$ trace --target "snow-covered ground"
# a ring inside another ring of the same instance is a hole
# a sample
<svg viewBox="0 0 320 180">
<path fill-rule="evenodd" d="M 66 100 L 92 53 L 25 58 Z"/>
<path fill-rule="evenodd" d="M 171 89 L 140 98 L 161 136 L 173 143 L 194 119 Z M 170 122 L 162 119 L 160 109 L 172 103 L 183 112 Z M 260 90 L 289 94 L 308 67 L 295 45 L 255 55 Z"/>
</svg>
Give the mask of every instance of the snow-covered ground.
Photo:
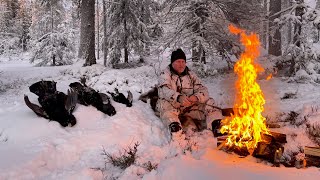
<svg viewBox="0 0 320 180">
<path fill-rule="evenodd" d="M 235 154 L 229 154 L 216 149 L 216 140 L 208 129 L 197 133 L 188 140 L 171 143 L 169 133 L 159 118 L 155 116 L 149 105 L 137 100 L 140 93 L 145 92 L 158 82 L 153 68 L 149 65 L 133 69 L 114 70 L 98 65 L 90 67 L 81 67 L 81 64 L 59 67 L 34 67 L 24 60 L 12 60 L 0 59 L 0 179 L 123 179 L 256 179 L 320 179 L 320 168 L 312 167 L 303 169 L 280 167 L 274 167 L 269 163 L 250 156 L 242 158 Z M 113 101 L 112 102 L 118 114 L 110 117 L 92 107 L 77 105 L 74 114 L 78 123 L 73 127 L 62 128 L 59 123 L 38 117 L 25 105 L 23 98 L 24 94 L 28 95 L 31 102 L 37 103 L 37 96 L 31 93 L 28 88 L 32 84 L 42 79 L 56 81 L 58 91 L 67 92 L 69 83 L 79 80 L 82 75 L 86 75 L 88 79 L 88 85 L 101 92 L 113 91 L 115 86 L 126 95 L 126 90 L 132 90 L 134 98 L 131 108 Z M 261 78 L 259 82 L 265 95 L 266 102 L 265 109 L 265 115 L 272 119 L 278 119 L 280 114 L 295 111 L 303 115 L 308 115 L 310 123 L 320 123 L 320 89 L 319 85 L 307 83 L 303 84 L 288 83 L 287 79 L 277 77 L 268 81 Z M 233 84 L 236 77 L 230 74 L 203 79 L 218 106 L 225 107 L 232 107 L 234 92 Z M 315 145 L 306 135 L 304 125 L 298 127 L 285 123 L 281 123 L 281 128 L 272 130 L 287 134 L 288 142 L 285 147 L 286 152 L 298 150 L 299 146 Z M 107 163 L 103 151 L 116 156 L 123 150 L 139 142 L 136 164 L 122 170 Z M 296 98 L 281 100 L 285 93 L 296 93 Z M 157 167 L 150 171 L 146 169 L 144 164 L 149 162 Z"/>
</svg>

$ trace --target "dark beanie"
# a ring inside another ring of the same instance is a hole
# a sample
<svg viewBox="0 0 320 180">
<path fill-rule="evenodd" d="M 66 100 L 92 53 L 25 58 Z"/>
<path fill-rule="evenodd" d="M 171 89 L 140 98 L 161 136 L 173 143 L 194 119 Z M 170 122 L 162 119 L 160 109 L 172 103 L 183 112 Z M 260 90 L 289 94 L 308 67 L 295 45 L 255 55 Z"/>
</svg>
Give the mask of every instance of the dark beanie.
<svg viewBox="0 0 320 180">
<path fill-rule="evenodd" d="M 180 49 L 176 49 L 178 50 L 172 52 L 171 57 L 171 62 L 172 64 L 175 60 L 180 59 L 184 59 L 186 62 L 186 57 L 184 51 L 183 53 L 182 49 L 178 48 Z"/>
</svg>

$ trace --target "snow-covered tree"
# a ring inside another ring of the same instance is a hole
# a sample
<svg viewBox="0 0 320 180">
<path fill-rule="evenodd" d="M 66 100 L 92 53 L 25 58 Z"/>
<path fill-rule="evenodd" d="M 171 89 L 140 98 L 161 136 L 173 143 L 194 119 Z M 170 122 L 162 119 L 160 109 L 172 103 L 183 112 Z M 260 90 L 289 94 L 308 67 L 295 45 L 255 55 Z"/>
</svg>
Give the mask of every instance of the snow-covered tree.
<svg viewBox="0 0 320 180">
<path fill-rule="evenodd" d="M 260 13 L 261 8 L 261 4 L 254 1 L 228 0 L 223 1 L 217 0 L 210 1 L 206 0 L 193 0 L 189 1 L 185 0 L 168 0 L 163 3 L 164 8 L 162 17 L 166 31 L 166 35 L 163 39 L 162 46 L 167 47 L 184 47 L 187 49 L 192 49 L 192 59 L 195 61 L 199 61 L 206 62 L 204 57 L 213 56 L 217 53 L 221 54 L 223 56 L 233 51 L 235 46 L 238 46 L 236 42 L 233 38 L 229 36 L 228 29 L 228 25 L 232 23 L 249 30 L 253 30 L 257 31 L 260 24 L 261 17 Z"/>
<path fill-rule="evenodd" d="M 281 1 L 277 0 L 270 0 L 269 15 L 270 16 L 269 21 L 269 28 L 272 29 L 271 33 L 269 33 L 268 53 L 273 55 L 278 56 L 282 55 L 281 40 L 281 33 L 279 29 L 277 28 L 273 28 L 277 25 L 274 24 L 274 19 L 280 17 L 281 5 Z"/>
<path fill-rule="evenodd" d="M 43 0 L 39 1 L 33 1 L 33 21 L 30 29 L 31 29 L 32 46 L 33 48 L 32 50 L 33 54 L 30 60 L 33 64 L 33 62 L 40 66 L 45 65 L 63 65 L 72 63 L 74 56 L 74 43 L 73 30 L 69 28 L 70 20 L 67 19 L 67 10 L 66 12 L 64 1 L 60 0 L 52 0 L 48 1 Z"/>
<path fill-rule="evenodd" d="M 292 22 L 293 26 L 293 30 L 294 34 L 290 42 L 285 48 L 283 58 L 278 61 L 277 64 L 278 69 L 283 71 L 286 75 L 291 76 L 295 78 L 295 80 L 308 80 L 316 82 L 320 82 L 320 61 L 318 57 L 320 56 L 320 53 L 315 46 L 319 46 L 312 40 L 315 39 L 311 37 L 312 33 L 312 26 L 320 30 L 320 10 L 312 9 L 305 4 L 303 0 L 296 0 L 291 7 L 283 11 L 283 15 L 274 21 L 279 25 L 280 29 L 281 28 L 288 23 Z"/>
<path fill-rule="evenodd" d="M 3 14 L 3 16 L 4 26 L 0 28 L 2 28 L 2 31 L 13 33 L 15 33 L 15 22 L 18 16 L 18 14 L 20 7 L 18 0 L 4 0 L 4 2 L 1 2 L 4 4 L 5 8 Z"/>
<path fill-rule="evenodd" d="M 44 35 L 43 37 L 39 38 L 32 51 L 33 51 L 33 55 L 31 59 L 30 60 L 31 63 L 36 63 L 38 67 L 39 66 L 52 65 L 56 66 L 72 64 L 73 62 L 75 49 L 73 44 L 70 44 L 70 40 L 68 38 L 67 40 L 66 32 L 52 32 L 54 33 L 49 33 Z"/>
<path fill-rule="evenodd" d="M 55 31 L 55 30 L 65 19 L 66 12 L 63 5 L 64 5 L 62 0 L 40 0 L 38 1 L 33 1 L 32 4 L 32 17 L 33 21 L 31 27 L 31 34 L 32 38 L 37 39 L 50 32 Z"/>
<path fill-rule="evenodd" d="M 318 0 L 316 0 L 316 9 L 319 9 L 320 7 L 320 1 Z"/>
<path fill-rule="evenodd" d="M 150 15 L 150 5 L 152 4 L 151 0 L 116 0 L 111 2 L 109 5 L 107 21 L 107 33 L 108 35 L 106 44 L 108 48 L 109 57 L 111 58 L 110 64 L 114 65 L 120 62 L 121 55 L 123 50 L 124 58 L 124 62 L 127 63 L 129 62 L 129 54 L 131 53 L 136 54 L 142 57 L 146 51 L 147 47 L 150 42 L 150 38 L 148 32 L 149 28 L 148 26 L 152 23 L 152 19 Z"/>
<path fill-rule="evenodd" d="M 18 15 L 19 15 L 19 26 L 17 26 L 21 28 L 19 30 L 20 38 L 20 43 L 23 50 L 24 51 L 28 50 L 27 49 L 28 42 L 30 38 L 30 34 L 29 36 L 30 31 L 29 29 L 31 25 L 31 9 L 29 5 L 24 1 L 26 0 L 21 0 L 21 2 L 20 11 Z"/>
<path fill-rule="evenodd" d="M 22 49 L 25 51 L 27 48 L 27 44 L 29 37 L 29 29 L 31 22 L 31 15 L 30 6 L 26 4 L 25 0 L 14 0 L 10 1 L 8 0 L 0 1 L 0 33 L 1 38 L 0 47 L 1 54 L 6 52 L 9 53 L 13 53 L 18 52 Z"/>
</svg>

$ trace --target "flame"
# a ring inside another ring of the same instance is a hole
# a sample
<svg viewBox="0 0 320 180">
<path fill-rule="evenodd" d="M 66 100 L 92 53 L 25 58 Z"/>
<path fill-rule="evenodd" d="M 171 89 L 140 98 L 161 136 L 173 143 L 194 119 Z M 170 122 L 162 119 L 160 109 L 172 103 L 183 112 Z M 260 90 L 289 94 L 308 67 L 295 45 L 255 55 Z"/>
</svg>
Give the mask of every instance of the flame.
<svg viewBox="0 0 320 180">
<path fill-rule="evenodd" d="M 264 108 L 265 101 L 263 93 L 259 85 L 256 81 L 257 77 L 257 73 L 262 72 L 264 69 L 253 61 L 260 55 L 259 49 L 260 43 L 257 35 L 253 33 L 247 35 L 245 31 L 234 26 L 230 25 L 229 28 L 230 32 L 234 34 L 240 34 L 240 41 L 245 47 L 245 51 L 241 55 L 234 67 L 234 71 L 238 76 L 236 83 L 236 97 L 234 107 L 234 115 L 223 120 L 223 124 L 225 124 L 221 129 L 221 133 L 228 133 L 229 135 L 226 141 L 226 145 L 231 147 L 234 146 L 241 148 L 245 146 L 250 153 L 256 147 L 258 142 L 262 141 L 261 134 L 265 133 L 269 134 L 265 122 L 266 119 L 262 115 Z"/>
<path fill-rule="evenodd" d="M 273 76 L 271 72 L 266 79 L 266 80 L 270 80 Z"/>
</svg>

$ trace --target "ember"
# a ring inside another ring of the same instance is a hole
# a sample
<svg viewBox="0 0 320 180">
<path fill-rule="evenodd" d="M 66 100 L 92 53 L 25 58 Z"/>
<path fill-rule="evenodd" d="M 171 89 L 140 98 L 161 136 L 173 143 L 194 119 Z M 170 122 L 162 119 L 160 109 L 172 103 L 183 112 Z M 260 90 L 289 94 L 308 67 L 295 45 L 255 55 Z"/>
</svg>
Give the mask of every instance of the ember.
<svg viewBox="0 0 320 180">
<path fill-rule="evenodd" d="M 221 132 L 228 134 L 225 145 L 234 149 L 245 149 L 252 154 L 258 143 L 263 141 L 261 136 L 264 134 L 269 134 L 265 121 L 266 119 L 262 115 L 264 108 L 265 101 L 263 93 L 259 85 L 256 80 L 257 78 L 257 73 L 265 70 L 253 61 L 260 55 L 259 49 L 260 43 L 257 35 L 253 33 L 247 35 L 244 30 L 243 30 L 230 25 L 229 28 L 230 32 L 234 34 L 240 34 L 241 39 L 240 40 L 245 47 L 245 51 L 241 54 L 240 58 L 235 65 L 234 71 L 238 76 L 236 83 L 236 97 L 233 109 L 234 109 L 234 114 L 233 114 L 222 121 L 224 125 L 221 129 Z"/>
</svg>

